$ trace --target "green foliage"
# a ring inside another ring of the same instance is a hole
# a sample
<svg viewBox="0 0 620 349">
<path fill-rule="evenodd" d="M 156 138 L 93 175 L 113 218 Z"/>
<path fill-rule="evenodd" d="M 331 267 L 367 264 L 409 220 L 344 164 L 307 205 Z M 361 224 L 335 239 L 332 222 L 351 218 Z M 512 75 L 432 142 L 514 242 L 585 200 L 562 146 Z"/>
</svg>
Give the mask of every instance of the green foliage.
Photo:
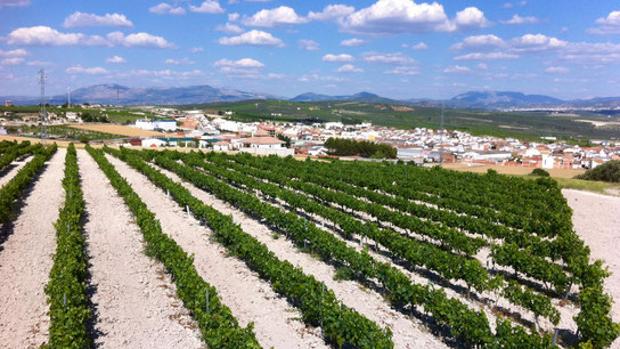
<svg viewBox="0 0 620 349">
<path fill-rule="evenodd" d="M 341 156 L 359 156 L 367 158 L 376 158 L 374 159 L 388 158 L 392 159 L 396 158 L 397 152 L 395 148 L 389 145 L 365 141 L 359 141 L 347 139 L 334 138 L 330 138 L 325 142 L 324 146 L 329 149 L 331 154 Z"/>
<path fill-rule="evenodd" d="M 609 182 L 620 183 L 620 160 L 613 160 L 605 163 L 587 171 L 583 174 L 576 177 L 578 179 Z"/>
<path fill-rule="evenodd" d="M 38 146 L 34 151 L 35 157 L 19 170 L 19 171 L 10 181 L 0 188 L 0 225 L 5 223 L 14 217 L 12 207 L 15 202 L 20 196 L 25 188 L 29 185 L 36 174 L 40 173 L 44 166 L 46 161 L 50 159 L 52 155 L 56 152 L 56 144 L 46 147 Z"/>
<path fill-rule="evenodd" d="M 549 172 L 543 169 L 539 168 L 535 168 L 531 173 L 531 175 L 536 176 L 546 177 L 550 177 L 550 176 Z"/>
<path fill-rule="evenodd" d="M 154 214 L 150 211 L 140 198 L 107 160 L 102 152 L 87 145 L 87 150 L 95 160 L 106 175 L 112 185 L 123 199 L 135 217 L 136 221 L 144 236 L 147 247 L 147 253 L 161 262 L 172 276 L 177 288 L 177 294 L 198 324 L 204 339 L 208 346 L 212 348 L 261 348 L 254 335 L 252 324 L 245 328 L 240 326 L 228 307 L 223 304 L 217 295 L 216 289 L 200 277 L 193 264 L 193 258 L 182 250 L 180 246 L 170 237 L 164 233 Z M 209 295 L 207 308 L 207 293 Z"/>
<path fill-rule="evenodd" d="M 73 348 L 78 349 L 94 347 L 94 343 L 89 334 L 88 322 L 94 317 L 90 307 L 87 290 L 88 286 L 88 257 L 85 250 L 86 242 L 82 227 L 84 215 L 84 201 L 81 186 L 76 151 L 74 145 L 70 143 L 65 160 L 65 176 L 63 180 L 63 186 L 65 193 L 65 199 L 64 204 L 59 213 L 59 217 L 55 224 L 57 245 L 48 282 L 45 289 L 49 306 L 50 324 L 48 348 Z"/>
<path fill-rule="evenodd" d="M 620 334 L 620 324 L 614 323 L 611 318 L 610 314 L 612 301 L 610 296 L 604 293 L 602 285 L 597 285 L 580 290 L 579 300 L 582 311 L 574 318 L 578 326 L 582 344 L 586 344 L 594 348 L 607 348 Z"/>
</svg>

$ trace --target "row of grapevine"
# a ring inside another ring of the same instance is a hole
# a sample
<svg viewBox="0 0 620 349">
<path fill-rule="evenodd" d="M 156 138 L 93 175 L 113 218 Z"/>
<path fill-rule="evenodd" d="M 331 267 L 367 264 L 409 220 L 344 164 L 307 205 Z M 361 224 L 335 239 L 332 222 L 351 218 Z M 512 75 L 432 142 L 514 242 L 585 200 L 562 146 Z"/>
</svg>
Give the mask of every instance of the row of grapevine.
<svg viewBox="0 0 620 349">
<path fill-rule="evenodd" d="M 112 185 L 123 199 L 133 214 L 146 242 L 146 250 L 148 254 L 161 262 L 172 276 L 177 288 L 177 294 L 198 324 L 203 337 L 208 346 L 212 348 L 261 348 L 256 339 L 251 325 L 245 328 L 240 326 L 228 307 L 222 303 L 215 288 L 207 283 L 198 273 L 193 264 L 193 258 L 183 251 L 175 241 L 163 232 L 161 227 L 155 216 L 147 207 L 140 198 L 107 160 L 102 151 L 87 146 L 87 151 L 93 157 Z"/>
<path fill-rule="evenodd" d="M 191 154 L 178 154 L 189 166 L 197 166 L 220 178 L 225 181 L 235 183 L 241 187 L 246 187 L 251 191 L 258 190 L 267 196 L 279 198 L 291 206 L 323 217 L 337 224 L 347 235 L 358 234 L 369 238 L 384 246 L 397 257 L 405 260 L 415 266 L 423 266 L 438 273 L 445 279 L 460 279 L 479 291 L 490 290 L 505 287 L 501 279 L 491 279 L 487 272 L 477 260 L 455 255 L 443 250 L 432 244 L 406 238 L 391 230 L 377 228 L 376 225 L 362 222 L 332 208 L 317 203 L 291 191 L 275 185 L 255 180 L 243 173 L 253 173 L 250 168 L 244 167 L 243 172 L 236 172 L 228 171 L 198 160 L 196 152 Z M 536 298 L 537 302 L 522 302 L 517 292 L 502 292 L 510 301 L 515 300 L 520 305 L 530 310 L 535 314 L 542 314 L 556 324 L 559 320 L 559 314 L 547 310 L 553 307 L 549 298 L 527 289 L 522 292 Z"/>
<path fill-rule="evenodd" d="M 560 259 L 565 247 L 553 242 L 528 233 L 474 217 L 413 202 L 400 197 L 387 195 L 336 180 L 327 173 L 320 175 L 312 174 L 306 171 L 300 171 L 288 162 L 268 163 L 262 159 L 244 155 L 229 156 L 223 153 L 208 153 L 205 157 L 209 160 L 216 158 L 228 159 L 244 166 L 263 170 L 263 173 L 268 173 L 275 180 L 279 182 L 295 183 L 299 182 L 312 193 L 317 193 L 316 197 L 320 199 L 329 194 L 333 202 L 346 204 L 352 201 L 351 198 L 366 198 L 369 202 L 362 202 L 361 205 L 378 204 L 401 212 L 405 212 L 412 216 L 426 219 L 436 223 L 463 230 L 472 234 L 481 234 L 489 238 L 500 239 L 506 242 L 515 243 L 522 248 L 529 248 L 534 255 L 550 258 L 554 260 Z M 300 181 L 292 181 L 288 178 L 296 178 Z M 362 207 L 357 199 L 356 207 Z M 328 191 L 322 188 L 330 188 L 333 192 Z"/>
<path fill-rule="evenodd" d="M 269 281 L 276 292 L 287 298 L 289 302 L 301 311 L 303 321 L 312 326 L 320 326 L 327 342 L 337 347 L 376 348 L 393 348 L 391 333 L 380 328 L 374 323 L 353 310 L 343 305 L 325 285 L 314 278 L 305 274 L 298 268 L 288 262 L 279 260 L 266 246 L 245 232 L 227 216 L 208 206 L 192 196 L 190 192 L 181 185 L 174 182 L 147 164 L 138 157 L 106 148 L 111 152 L 145 175 L 157 186 L 168 191 L 174 200 L 182 207 L 188 207 L 196 217 L 203 219 L 212 230 L 216 239 L 232 254 L 243 260 L 249 268 L 257 272 L 260 277 Z"/>
<path fill-rule="evenodd" d="M 36 150 L 42 147 L 39 145 L 32 145 L 28 142 L 24 142 L 16 145 L 7 147 L 4 152 L 0 156 L 0 171 L 1 171 L 10 165 L 14 161 L 19 158 Z"/>
<path fill-rule="evenodd" d="M 57 150 L 56 144 L 35 150 L 35 157 L 23 167 L 19 171 L 10 181 L 0 188 L 0 224 L 3 224 L 13 218 L 13 212 L 12 207 L 15 201 L 18 199 L 25 188 L 30 185 L 33 179 L 43 168 L 45 164 Z"/>
<path fill-rule="evenodd" d="M 507 339 L 492 335 L 488 320 L 482 312 L 472 310 L 456 299 L 447 297 L 445 293 L 430 286 L 412 283 L 406 275 L 387 263 L 378 262 L 364 252 L 358 252 L 331 234 L 318 228 L 306 220 L 271 205 L 266 205 L 259 199 L 229 186 L 222 185 L 220 181 L 189 167 L 178 163 L 166 152 L 157 154 L 151 153 L 156 164 L 174 172 L 182 178 L 228 202 L 249 215 L 271 226 L 275 232 L 284 234 L 299 247 L 314 253 L 327 263 L 334 264 L 347 271 L 350 277 L 364 283 L 378 283 L 387 301 L 396 309 L 400 309 L 408 313 L 407 309 L 415 309 L 432 317 L 434 322 L 449 329 L 451 336 L 468 345 L 474 346 L 479 345 L 492 346 Z M 536 342 L 535 348 L 552 347 L 550 337 L 529 334 L 520 328 L 505 324 L 511 329 L 500 334 L 513 337 L 517 343 Z M 127 149 L 122 152 L 128 154 Z"/>
<path fill-rule="evenodd" d="M 65 199 L 64 204 L 59 213 L 59 217 L 55 224 L 56 232 L 56 252 L 53 260 L 53 264 L 45 290 L 49 307 L 50 324 L 48 348 L 73 348 L 78 349 L 94 347 L 93 340 L 89 333 L 89 321 L 94 317 L 88 294 L 89 262 L 85 248 L 86 242 L 82 227 L 84 216 L 84 202 L 75 147 L 70 143 L 66 154 L 64 178 L 62 183 L 65 193 Z"/>
</svg>

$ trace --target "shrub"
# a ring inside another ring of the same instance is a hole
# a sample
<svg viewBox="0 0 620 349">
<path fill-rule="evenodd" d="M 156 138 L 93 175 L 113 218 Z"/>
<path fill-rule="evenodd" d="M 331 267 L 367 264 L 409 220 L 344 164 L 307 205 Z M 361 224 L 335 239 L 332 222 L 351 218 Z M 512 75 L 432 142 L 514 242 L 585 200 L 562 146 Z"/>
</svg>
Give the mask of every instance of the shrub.
<svg viewBox="0 0 620 349">
<path fill-rule="evenodd" d="M 531 173 L 532 176 L 535 176 L 548 177 L 550 176 L 549 172 L 543 169 L 539 168 L 535 168 Z"/>
<path fill-rule="evenodd" d="M 598 166 L 585 172 L 585 173 L 576 177 L 579 179 L 600 181 L 611 182 L 620 182 L 620 160 L 613 160 Z"/>
</svg>

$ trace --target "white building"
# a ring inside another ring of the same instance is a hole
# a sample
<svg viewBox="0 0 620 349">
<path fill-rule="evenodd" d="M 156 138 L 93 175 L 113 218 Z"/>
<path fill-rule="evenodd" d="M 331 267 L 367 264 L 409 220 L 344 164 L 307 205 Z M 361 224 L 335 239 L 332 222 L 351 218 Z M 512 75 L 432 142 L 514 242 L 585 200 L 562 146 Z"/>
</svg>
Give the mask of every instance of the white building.
<svg viewBox="0 0 620 349">
<path fill-rule="evenodd" d="M 148 139 L 143 139 L 141 142 L 142 147 L 145 148 L 155 148 L 162 147 L 166 146 L 167 143 L 165 141 L 155 138 L 146 138 Z"/>
<path fill-rule="evenodd" d="M 151 130 L 149 131 L 157 130 L 161 130 L 171 132 L 176 131 L 177 125 L 175 120 L 156 120 L 140 119 L 135 121 L 135 126 L 143 130 Z"/>
</svg>

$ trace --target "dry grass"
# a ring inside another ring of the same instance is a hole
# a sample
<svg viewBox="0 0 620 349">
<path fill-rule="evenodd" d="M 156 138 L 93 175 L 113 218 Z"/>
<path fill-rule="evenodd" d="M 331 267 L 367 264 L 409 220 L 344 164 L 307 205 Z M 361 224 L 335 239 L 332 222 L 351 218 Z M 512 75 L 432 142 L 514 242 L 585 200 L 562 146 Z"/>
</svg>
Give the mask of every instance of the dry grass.
<svg viewBox="0 0 620 349">
<path fill-rule="evenodd" d="M 516 167 L 512 166 L 490 165 L 472 164 L 471 166 L 466 163 L 449 163 L 442 166 L 447 169 L 479 173 L 484 173 L 490 169 L 497 171 L 498 173 L 510 175 L 527 175 L 531 173 L 534 168 L 530 167 Z M 547 170 L 553 178 L 572 178 L 585 172 L 583 169 L 563 169 L 556 168 Z"/>
<path fill-rule="evenodd" d="M 143 130 L 133 127 L 121 125 L 114 124 L 96 123 L 86 123 L 82 124 L 71 124 L 67 126 L 74 128 L 93 131 L 112 134 L 130 137 L 161 137 L 166 136 L 162 132 L 150 131 Z"/>
</svg>

